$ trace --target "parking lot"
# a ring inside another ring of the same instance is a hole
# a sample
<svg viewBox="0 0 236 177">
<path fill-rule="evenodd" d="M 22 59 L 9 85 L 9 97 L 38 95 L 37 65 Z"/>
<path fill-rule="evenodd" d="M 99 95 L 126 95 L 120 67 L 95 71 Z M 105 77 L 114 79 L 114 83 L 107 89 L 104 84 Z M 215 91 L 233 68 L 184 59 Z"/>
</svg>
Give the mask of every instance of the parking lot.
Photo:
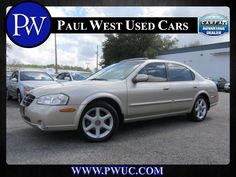
<svg viewBox="0 0 236 177">
<path fill-rule="evenodd" d="M 109 141 L 100 143 L 93 143 L 87 142 L 81 139 L 76 132 L 71 131 L 57 132 L 43 132 L 29 126 L 21 119 L 17 102 L 13 100 L 7 101 L 7 138 L 6 136 L 7 160 L 7 164 L 225 164 L 229 163 L 229 97 L 229 93 L 219 92 L 219 104 L 211 109 L 208 113 L 207 118 L 202 122 L 191 122 L 185 116 L 171 117 L 160 119 L 125 124 Z"/>
</svg>

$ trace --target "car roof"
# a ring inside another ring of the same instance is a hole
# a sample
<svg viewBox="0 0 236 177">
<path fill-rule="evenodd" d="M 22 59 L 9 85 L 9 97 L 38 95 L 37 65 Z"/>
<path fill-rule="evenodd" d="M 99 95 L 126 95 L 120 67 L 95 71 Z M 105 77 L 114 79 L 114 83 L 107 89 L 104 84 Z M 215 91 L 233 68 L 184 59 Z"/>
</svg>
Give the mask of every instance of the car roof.
<svg viewBox="0 0 236 177">
<path fill-rule="evenodd" d="M 90 73 L 92 72 L 82 71 L 63 71 L 58 74 L 65 73 L 79 73 L 77 74 L 84 73 Z"/>
<path fill-rule="evenodd" d="M 35 72 L 46 73 L 49 74 L 45 71 L 33 70 L 17 70 L 15 71 L 24 72 Z"/>
<path fill-rule="evenodd" d="M 150 60 L 147 58 L 131 58 L 127 59 L 124 59 L 119 62 L 126 62 L 140 60 Z"/>
<path fill-rule="evenodd" d="M 164 60 L 156 58 L 156 59 L 141 58 L 132 58 L 130 59 L 126 59 L 119 62 L 125 62 L 134 61 L 138 60 L 136 61 L 142 60 L 146 63 L 156 62 L 165 63 L 174 63 L 184 65 L 186 64 L 183 64 L 183 63 L 171 60 Z"/>
</svg>

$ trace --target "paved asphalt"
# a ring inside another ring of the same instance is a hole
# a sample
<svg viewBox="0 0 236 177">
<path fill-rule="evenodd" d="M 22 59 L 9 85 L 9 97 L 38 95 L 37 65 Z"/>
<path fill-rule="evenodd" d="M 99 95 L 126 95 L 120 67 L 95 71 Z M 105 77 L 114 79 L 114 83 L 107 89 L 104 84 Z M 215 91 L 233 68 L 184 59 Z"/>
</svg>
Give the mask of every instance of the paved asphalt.
<svg viewBox="0 0 236 177">
<path fill-rule="evenodd" d="M 6 136 L 7 160 L 7 164 L 229 164 L 229 93 L 220 93 L 220 100 L 219 104 L 210 110 L 206 119 L 202 122 L 191 122 L 184 116 L 173 117 L 125 124 L 109 141 L 100 143 L 92 143 L 81 140 L 77 133 L 72 131 L 56 132 L 43 132 L 31 127 L 23 122 L 20 116 L 18 105 L 16 101 L 8 101 L 7 106 L 7 138 Z"/>
</svg>

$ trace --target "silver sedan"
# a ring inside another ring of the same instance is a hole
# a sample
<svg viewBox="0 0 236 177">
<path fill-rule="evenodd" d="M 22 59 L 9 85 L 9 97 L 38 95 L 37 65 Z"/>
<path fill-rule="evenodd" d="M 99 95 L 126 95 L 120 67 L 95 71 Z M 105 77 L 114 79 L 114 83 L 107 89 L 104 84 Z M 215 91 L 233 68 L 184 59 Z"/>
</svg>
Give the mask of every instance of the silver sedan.
<svg viewBox="0 0 236 177">
<path fill-rule="evenodd" d="M 19 70 L 15 70 L 9 78 L 7 78 L 7 99 L 12 98 L 17 98 L 18 102 L 20 103 L 23 97 L 30 91 L 35 88 L 40 87 L 47 85 L 57 84 L 59 85 L 48 73 L 39 71 Z"/>
<path fill-rule="evenodd" d="M 145 120 L 182 114 L 187 114 L 192 121 L 203 121 L 205 118 L 210 107 L 216 105 L 218 101 L 218 93 L 215 83 L 206 79 L 189 67 L 183 64 L 176 62 L 163 60 L 138 58 L 134 59 L 124 60 L 118 63 L 108 66 L 90 77 L 87 80 L 75 82 L 66 82 L 59 86 L 58 85 L 47 87 L 38 88 L 31 91 L 21 103 L 21 113 L 24 121 L 29 124 L 42 130 L 78 130 L 82 136 L 91 141 L 101 141 L 106 140 L 112 136 L 121 123 L 141 120 Z"/>
</svg>

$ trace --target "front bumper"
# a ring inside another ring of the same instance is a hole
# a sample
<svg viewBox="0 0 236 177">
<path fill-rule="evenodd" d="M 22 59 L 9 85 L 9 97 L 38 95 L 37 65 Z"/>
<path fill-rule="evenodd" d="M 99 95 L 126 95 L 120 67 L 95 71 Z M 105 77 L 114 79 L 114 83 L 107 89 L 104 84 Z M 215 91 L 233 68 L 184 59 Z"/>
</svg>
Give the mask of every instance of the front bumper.
<svg viewBox="0 0 236 177">
<path fill-rule="evenodd" d="M 23 103 L 20 104 L 20 112 L 23 119 L 26 123 L 32 126 L 46 131 L 61 130 L 73 130 L 77 129 L 76 120 L 76 111 L 74 112 L 60 112 L 60 109 L 68 108 L 72 108 L 76 109 L 80 106 L 78 105 L 67 105 L 59 106 L 41 105 L 37 104 L 36 99 L 28 106 L 23 105 Z"/>
</svg>

